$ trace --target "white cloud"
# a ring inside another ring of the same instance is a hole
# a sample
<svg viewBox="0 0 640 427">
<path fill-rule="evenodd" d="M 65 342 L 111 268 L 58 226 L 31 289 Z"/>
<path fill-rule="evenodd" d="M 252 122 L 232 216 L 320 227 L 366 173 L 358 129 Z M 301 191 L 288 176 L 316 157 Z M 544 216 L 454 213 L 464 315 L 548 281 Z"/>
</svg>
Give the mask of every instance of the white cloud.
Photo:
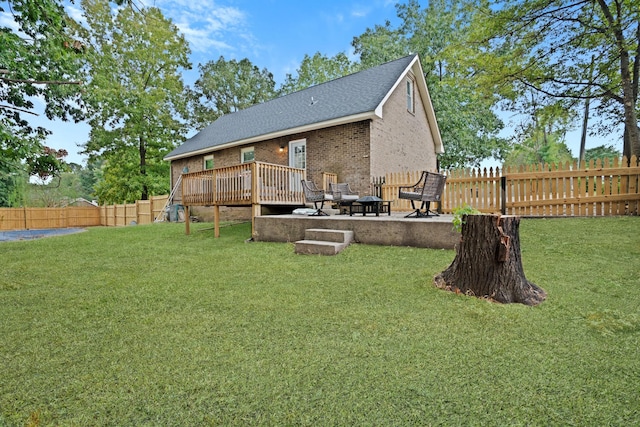
<svg viewBox="0 0 640 427">
<path fill-rule="evenodd" d="M 371 11 L 371 9 L 367 7 L 361 6 L 359 7 L 354 7 L 351 12 L 351 16 L 358 18 L 364 18 L 368 16 Z"/>
<path fill-rule="evenodd" d="M 212 49 L 231 53 L 239 49 L 235 44 L 238 39 L 249 40 L 253 38 L 247 28 L 245 12 L 235 7 L 219 5 L 213 0 L 156 0 L 155 5 L 160 8 L 165 15 L 173 20 L 178 27 L 184 34 L 193 52 L 210 53 Z"/>
<path fill-rule="evenodd" d="M 18 24 L 14 20 L 12 15 L 8 12 L 6 12 L 6 6 L 5 8 L 5 12 L 0 12 L 0 27 L 6 27 L 10 28 L 13 32 L 18 32 L 19 28 Z"/>
<path fill-rule="evenodd" d="M 87 21 L 86 20 L 83 15 L 82 9 L 74 4 L 68 4 L 64 7 L 69 16 L 75 21 L 83 24 Z"/>
</svg>

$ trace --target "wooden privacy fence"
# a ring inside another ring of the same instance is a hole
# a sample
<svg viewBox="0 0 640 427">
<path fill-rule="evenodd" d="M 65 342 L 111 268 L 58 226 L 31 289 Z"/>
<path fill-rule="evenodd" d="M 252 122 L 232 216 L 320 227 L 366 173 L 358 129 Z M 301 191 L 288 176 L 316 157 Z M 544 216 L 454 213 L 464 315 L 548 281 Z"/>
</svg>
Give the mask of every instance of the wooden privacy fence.
<svg viewBox="0 0 640 427">
<path fill-rule="evenodd" d="M 36 229 L 78 227 L 97 226 L 101 225 L 100 218 L 100 209 L 93 206 L 84 206 L 80 207 L 50 208 L 0 208 L 0 230 L 13 230 Z"/>
<path fill-rule="evenodd" d="M 56 228 L 100 226 L 121 226 L 128 225 L 134 222 L 138 224 L 150 224 L 161 213 L 168 199 L 168 195 L 153 196 L 148 200 L 140 200 L 130 204 L 121 204 L 96 207 L 92 206 L 56 208 L 0 208 L 0 230 L 43 229 Z"/>
<path fill-rule="evenodd" d="M 100 206 L 99 210 L 100 214 L 100 225 L 107 226 L 121 226 L 128 225 L 134 222 L 137 224 L 149 224 L 153 222 L 163 210 L 169 197 L 168 195 L 162 195 L 160 196 L 151 196 L 149 200 L 139 200 L 134 203 L 128 204 L 120 204 Z"/>
<path fill-rule="evenodd" d="M 467 205 L 486 213 L 500 212 L 506 214 L 533 216 L 591 216 L 636 215 L 640 214 L 640 166 L 637 157 L 633 156 L 628 163 L 626 158 L 591 162 L 578 165 L 577 162 L 557 165 L 539 165 L 527 167 L 501 169 L 464 169 L 447 172 L 447 180 L 440 209 L 444 213 L 452 213 L 454 209 Z M 414 184 L 418 181 L 421 171 L 389 174 L 384 177 L 385 184 L 382 188 L 382 199 L 394 201 L 394 211 L 411 211 L 410 202 L 406 200 L 397 200 L 398 186 Z"/>
</svg>

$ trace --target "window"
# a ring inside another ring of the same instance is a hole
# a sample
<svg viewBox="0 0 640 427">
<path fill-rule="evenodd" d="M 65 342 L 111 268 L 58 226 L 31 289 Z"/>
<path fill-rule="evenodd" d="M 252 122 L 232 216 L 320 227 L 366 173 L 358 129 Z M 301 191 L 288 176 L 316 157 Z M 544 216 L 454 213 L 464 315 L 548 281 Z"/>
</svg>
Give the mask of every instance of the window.
<svg viewBox="0 0 640 427">
<path fill-rule="evenodd" d="M 251 162 L 255 160 L 255 152 L 254 147 L 249 147 L 241 149 L 241 163 L 246 163 Z"/>
<path fill-rule="evenodd" d="M 204 157 L 204 169 L 206 170 L 213 169 L 214 167 L 214 155 L 208 155 Z"/>
<path fill-rule="evenodd" d="M 415 111 L 414 104 L 414 82 L 410 79 L 408 79 L 406 83 L 407 97 L 407 110 L 412 113 L 416 112 Z"/>
</svg>

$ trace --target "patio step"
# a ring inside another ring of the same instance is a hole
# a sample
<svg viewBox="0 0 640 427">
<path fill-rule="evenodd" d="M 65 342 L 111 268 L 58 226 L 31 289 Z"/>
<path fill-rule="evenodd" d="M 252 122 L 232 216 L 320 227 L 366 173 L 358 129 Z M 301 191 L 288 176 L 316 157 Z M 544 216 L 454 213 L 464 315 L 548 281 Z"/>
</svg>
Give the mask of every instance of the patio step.
<svg viewBox="0 0 640 427">
<path fill-rule="evenodd" d="M 305 239 L 295 242 L 295 252 L 299 254 L 307 254 L 334 255 L 340 252 L 350 244 L 353 239 L 353 231 L 345 230 L 307 229 L 305 232 Z"/>
<path fill-rule="evenodd" d="M 305 240 L 316 240 L 329 242 L 344 243 L 349 244 L 353 239 L 353 231 L 347 230 L 318 229 L 317 229 L 305 229 Z"/>
</svg>

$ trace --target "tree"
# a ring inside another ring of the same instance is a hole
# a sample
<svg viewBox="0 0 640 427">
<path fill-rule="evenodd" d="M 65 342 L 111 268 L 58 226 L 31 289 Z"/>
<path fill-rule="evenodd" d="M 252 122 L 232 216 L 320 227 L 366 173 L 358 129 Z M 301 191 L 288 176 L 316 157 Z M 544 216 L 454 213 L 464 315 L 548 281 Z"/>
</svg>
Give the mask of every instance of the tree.
<svg viewBox="0 0 640 427">
<path fill-rule="evenodd" d="M 80 106 L 81 62 L 84 46 L 75 36 L 70 25 L 71 21 L 58 1 L 50 0 L 9 0 L 7 10 L 13 17 L 16 27 L 0 27 L 0 175 L 17 177 L 24 175 L 24 161 L 33 166 L 63 164 L 59 162 L 51 162 L 51 155 L 43 145 L 43 141 L 50 132 L 44 128 L 31 126 L 24 115 L 39 115 L 33 102 L 37 98 L 45 101 L 44 113 L 49 119 L 78 120 L 83 116 Z M 23 186 L 13 178 L 3 178 L 4 183 L 0 188 L 0 200 L 7 204 Z M 53 174 L 61 171 L 49 170 Z M 1 13 L 6 11 L 0 6 Z M 14 184 L 20 187 L 13 188 Z"/>
<path fill-rule="evenodd" d="M 598 101 L 597 109 L 606 122 L 600 122 L 600 132 L 610 132 L 610 125 L 625 124 L 624 155 L 640 155 L 640 131 L 638 127 L 638 87 L 640 79 L 640 19 L 637 1 L 626 0 L 577 0 L 569 1 L 553 0 L 507 0 L 499 3 L 500 7 L 485 8 L 478 18 L 484 25 L 476 25 L 474 39 L 490 43 L 491 49 L 480 53 L 473 59 L 480 63 L 501 65 L 486 68 L 485 76 L 498 87 L 508 87 L 513 97 L 521 96 L 526 89 L 532 89 L 548 97 L 576 101 L 587 99 Z"/>
<path fill-rule="evenodd" d="M 404 4 L 396 5 L 398 16 L 403 22 L 396 30 L 387 22 L 385 26 L 376 26 L 374 30 L 367 29 L 361 36 L 354 38 L 353 44 L 356 53 L 360 55 L 363 67 L 369 67 L 414 52 L 419 54 L 431 96 L 446 152 L 440 156 L 440 165 L 444 168 L 467 166 L 477 166 L 483 160 L 490 157 L 502 158 L 508 147 L 508 143 L 497 135 L 504 125 L 492 110 L 498 99 L 476 80 L 476 65 L 466 60 L 471 45 L 467 41 L 468 27 L 472 21 L 473 10 L 464 0 L 431 0 L 423 10 L 416 0 L 411 0 Z"/>
<path fill-rule="evenodd" d="M 89 80 L 86 96 L 89 112 L 90 135 L 83 151 L 93 159 L 100 157 L 104 160 L 103 171 L 105 180 L 95 188 L 100 201 L 109 203 L 147 199 L 149 195 L 168 191 L 168 166 L 162 158 L 184 138 L 187 128 L 189 98 L 181 77 L 181 70 L 190 68 L 188 44 L 175 25 L 156 8 L 135 9 L 129 5 L 112 12 L 108 3 L 97 0 L 83 0 L 82 5 L 87 24 L 87 39 L 93 41 L 87 53 Z"/>
<path fill-rule="evenodd" d="M 366 69 L 391 61 L 410 54 L 410 48 L 405 34 L 399 29 L 392 28 L 390 22 L 386 21 L 384 25 L 376 25 L 373 29 L 367 28 L 363 34 L 354 38 L 352 42 L 355 52 L 360 58 L 361 68 Z"/>
<path fill-rule="evenodd" d="M 9 169 L 2 169 L 2 163 L 0 163 L 0 207 L 18 207 L 25 204 L 26 196 L 26 191 L 28 180 L 27 174 L 22 170 L 13 168 Z"/>
<path fill-rule="evenodd" d="M 602 145 L 585 150 L 585 162 L 588 163 L 592 160 L 602 160 L 607 159 L 611 162 L 616 158 L 621 158 L 621 153 L 614 146 L 610 145 Z"/>
<path fill-rule="evenodd" d="M 94 199 L 94 191 L 92 186 L 87 179 L 87 176 L 92 174 L 91 169 L 93 165 L 84 166 L 74 163 L 69 163 L 66 172 L 61 173 L 53 179 L 38 183 L 31 183 L 28 188 L 28 206 L 53 206 L 64 207 L 79 198 L 81 198 L 89 201 Z"/>
<path fill-rule="evenodd" d="M 504 162 L 505 166 L 512 166 L 543 164 L 556 164 L 570 162 L 573 158 L 569 149 L 558 132 L 547 132 L 541 128 L 535 128 L 523 142 L 514 146 L 514 147 L 506 157 Z"/>
<path fill-rule="evenodd" d="M 568 162 L 573 160 L 571 153 L 565 142 L 566 133 L 570 128 L 570 123 L 573 116 L 561 103 L 555 103 L 544 105 L 539 105 L 536 94 L 531 92 L 531 97 L 526 107 L 530 110 L 530 121 L 521 123 L 521 129 L 517 135 L 518 141 L 506 157 L 504 163 L 508 166 L 514 166 L 538 164 L 555 164 Z"/>
<path fill-rule="evenodd" d="M 287 94 L 342 77 L 355 72 L 359 70 L 359 64 L 351 62 L 345 53 L 341 52 L 330 58 L 317 51 L 312 57 L 305 55 L 299 67 L 296 71 L 296 76 L 287 74 L 284 84 L 281 86 L 280 91 L 282 95 Z"/>
<path fill-rule="evenodd" d="M 435 285 L 440 288 L 484 298 L 488 298 L 503 303 L 521 303 L 527 305 L 537 305 L 546 299 L 546 291 L 526 279 L 522 264 L 519 236 L 519 226 L 520 218 L 516 216 L 482 215 L 465 215 L 463 219 L 461 240 L 456 249 L 456 256 L 450 266 L 434 278 Z"/>
<path fill-rule="evenodd" d="M 197 97 L 204 100 L 203 104 L 198 111 L 197 124 L 198 128 L 202 128 L 213 122 L 219 117 L 272 99 L 276 96 L 274 76 L 265 68 L 261 70 L 246 58 L 239 61 L 234 60 L 226 61 L 222 55 L 217 61 L 210 61 L 203 65 L 199 64 L 200 76 L 195 83 Z"/>
</svg>

